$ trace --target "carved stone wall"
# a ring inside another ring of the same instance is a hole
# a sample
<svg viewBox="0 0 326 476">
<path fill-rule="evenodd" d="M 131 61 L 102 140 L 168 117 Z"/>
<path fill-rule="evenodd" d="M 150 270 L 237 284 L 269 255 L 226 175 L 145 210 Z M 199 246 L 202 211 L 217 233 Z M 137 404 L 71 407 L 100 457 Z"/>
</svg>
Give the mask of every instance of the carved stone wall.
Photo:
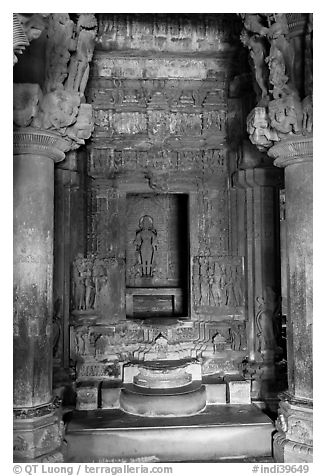
<svg viewBox="0 0 326 476">
<path fill-rule="evenodd" d="M 243 257 L 236 254 L 233 241 L 230 175 L 234 168 L 234 154 L 230 149 L 228 138 L 234 129 L 236 120 L 244 126 L 242 114 L 228 98 L 229 82 L 242 67 L 235 55 L 235 33 L 240 24 L 236 16 L 212 15 L 144 15 L 103 15 L 99 16 L 99 30 L 86 95 L 93 108 L 95 125 L 88 147 L 87 228 L 87 252 L 82 260 L 116 260 L 117 270 L 110 286 L 103 284 L 99 301 L 96 291 L 91 306 L 78 309 L 78 299 L 73 306 L 73 354 L 78 361 L 96 365 L 102 358 L 107 362 L 124 362 L 152 352 L 151 348 L 159 332 L 167 333 L 169 358 L 199 357 L 207 373 L 215 373 L 219 367 L 238 373 L 247 348 Z M 155 332 L 148 330 L 150 323 L 138 324 L 126 320 L 125 304 L 135 290 L 150 289 L 158 295 L 161 287 L 168 288 L 174 297 L 180 294 L 187 302 L 181 314 L 186 321 L 159 327 Z M 179 332 L 188 334 L 180 342 L 176 336 Z M 84 372 L 78 366 L 77 373 L 81 378 Z M 98 333 L 98 340 L 88 334 Z M 135 331 L 137 335 L 132 339 L 129 334 Z M 180 210 L 178 200 L 183 202 Z"/>
</svg>

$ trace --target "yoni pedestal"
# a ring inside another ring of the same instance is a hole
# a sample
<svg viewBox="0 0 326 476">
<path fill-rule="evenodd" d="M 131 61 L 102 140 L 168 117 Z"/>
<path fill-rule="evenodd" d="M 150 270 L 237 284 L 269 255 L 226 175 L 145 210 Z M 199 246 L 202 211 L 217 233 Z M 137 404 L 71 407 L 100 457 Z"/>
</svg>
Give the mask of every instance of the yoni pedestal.
<svg viewBox="0 0 326 476">
<path fill-rule="evenodd" d="M 15 461 L 63 461 L 61 447 L 63 436 L 63 429 L 52 398 L 52 320 L 53 316 L 52 301 L 53 263 L 53 213 L 54 163 L 64 159 L 67 144 L 60 136 L 54 133 L 28 128 L 14 131 L 14 316 L 13 320 L 14 332 L 14 455 Z"/>
</svg>

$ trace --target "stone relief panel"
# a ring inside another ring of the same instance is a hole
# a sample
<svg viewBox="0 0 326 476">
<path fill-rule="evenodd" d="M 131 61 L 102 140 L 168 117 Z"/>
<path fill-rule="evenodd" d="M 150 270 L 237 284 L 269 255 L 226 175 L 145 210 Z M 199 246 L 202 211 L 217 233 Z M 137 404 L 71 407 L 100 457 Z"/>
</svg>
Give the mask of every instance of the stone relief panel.
<svg viewBox="0 0 326 476">
<path fill-rule="evenodd" d="M 196 313 L 205 314 L 209 314 L 217 316 L 222 315 L 244 315 L 244 274 L 242 257 L 212 256 L 198 256 L 193 258 L 193 269 L 192 281 L 194 309 Z"/>
<path fill-rule="evenodd" d="M 118 74 L 112 72 L 113 76 L 118 76 L 120 79 L 112 79 L 109 75 L 106 79 L 95 76 L 90 83 L 88 91 L 88 99 L 94 108 L 95 128 L 92 139 L 120 142 L 127 139 L 140 146 L 145 141 L 147 147 L 159 143 L 164 143 L 168 146 L 169 141 L 175 145 L 176 138 L 183 143 L 189 141 L 197 148 L 208 143 L 210 147 L 219 145 L 226 132 L 227 113 L 226 82 L 224 76 L 213 79 L 200 78 L 196 80 L 178 75 L 178 79 L 139 79 L 149 74 L 139 71 L 139 78 L 130 79 L 122 76 L 124 69 L 129 70 L 128 59 L 124 59 Z M 140 58 L 137 63 L 138 68 L 141 62 Z M 113 63 L 117 66 L 117 60 Z M 196 140 L 201 142 L 196 144 Z"/>
<path fill-rule="evenodd" d="M 226 177 L 228 169 L 227 158 L 227 154 L 224 149 L 190 150 L 189 149 L 177 150 L 169 148 L 161 148 L 150 150 L 123 150 L 108 148 L 97 148 L 93 147 L 89 149 L 88 162 L 89 174 L 95 178 L 104 176 L 110 178 L 114 178 L 116 174 L 120 174 L 137 171 L 144 173 L 151 171 L 157 173 L 168 173 L 174 176 L 179 172 L 184 177 L 185 172 L 197 176 L 210 178 L 213 174 L 215 180 L 226 183 Z"/>
<path fill-rule="evenodd" d="M 195 358 L 201 362 L 203 373 L 207 374 L 214 373 L 222 374 L 239 372 L 240 365 L 247 352 L 246 323 L 238 320 L 231 323 L 227 321 L 215 322 L 196 321 L 192 322 L 181 322 L 168 326 L 163 326 L 155 323 L 135 322 L 119 322 L 109 325 L 75 325 L 71 330 L 71 358 L 77 363 L 77 381 L 93 379 L 103 380 L 110 379 L 122 379 L 123 365 L 134 360 L 167 360 L 172 359 Z"/>
<path fill-rule="evenodd" d="M 105 50 L 148 49 L 155 51 L 171 51 L 176 52 L 199 51 L 220 51 L 228 47 L 230 42 L 238 39 L 241 27 L 236 16 L 216 14 L 197 14 L 193 15 L 187 14 L 177 15 L 160 13 L 156 14 L 127 15 L 117 14 L 99 14 L 99 47 Z"/>
<path fill-rule="evenodd" d="M 228 191 L 225 187 L 220 190 L 199 191 L 198 196 L 198 235 L 199 245 L 198 254 L 203 255 L 211 254 L 212 255 L 228 255 L 229 253 L 230 230 L 229 219 L 229 200 Z"/>
<path fill-rule="evenodd" d="M 79 315 L 93 315 L 109 321 L 116 320 L 123 317 L 124 307 L 124 260 L 116 258 L 99 258 L 98 256 L 89 254 L 85 258 L 82 254 L 78 254 L 72 265 L 72 309 L 75 314 Z"/>
<path fill-rule="evenodd" d="M 93 254 L 105 257 L 107 256 L 118 257 L 124 256 L 124 248 L 121 243 L 120 237 L 121 219 L 122 219 L 119 204 L 119 194 L 116 190 L 112 189 L 106 184 L 95 183 L 93 187 L 89 189 L 87 198 L 88 204 L 87 216 L 88 222 L 88 239 L 87 248 Z"/>
</svg>

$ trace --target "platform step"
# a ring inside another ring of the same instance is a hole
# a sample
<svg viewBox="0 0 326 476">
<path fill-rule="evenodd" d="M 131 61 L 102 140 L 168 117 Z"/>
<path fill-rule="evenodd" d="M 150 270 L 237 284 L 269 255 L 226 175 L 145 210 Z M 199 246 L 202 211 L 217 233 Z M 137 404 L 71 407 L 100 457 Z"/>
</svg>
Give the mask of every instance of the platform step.
<svg viewBox="0 0 326 476">
<path fill-rule="evenodd" d="M 148 461 L 159 462 L 219 461 L 249 458 L 256 458 L 271 457 L 273 424 L 271 420 L 260 410 L 254 405 L 209 405 L 199 414 L 190 417 L 168 418 L 149 418 L 126 414 L 120 410 L 101 410 L 73 412 L 67 426 L 66 438 L 68 446 L 68 462 L 116 462 Z"/>
</svg>

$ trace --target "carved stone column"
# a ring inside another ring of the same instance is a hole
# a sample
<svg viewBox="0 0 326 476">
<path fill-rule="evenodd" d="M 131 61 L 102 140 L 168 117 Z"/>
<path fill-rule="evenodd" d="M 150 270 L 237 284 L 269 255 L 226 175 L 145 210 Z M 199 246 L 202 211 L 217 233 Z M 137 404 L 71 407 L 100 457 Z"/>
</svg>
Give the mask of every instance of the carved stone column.
<svg viewBox="0 0 326 476">
<path fill-rule="evenodd" d="M 280 291 L 279 240 L 279 189 L 282 185 L 283 177 L 282 171 L 272 167 L 258 167 L 253 169 L 238 170 L 233 176 L 233 185 L 241 189 L 245 189 L 241 201 L 242 210 L 238 212 L 244 219 L 243 229 L 246 231 L 243 237 L 246 265 L 246 278 L 248 325 L 248 346 L 249 360 L 247 370 L 248 374 L 252 379 L 252 398 L 265 401 L 265 405 L 275 401 L 277 389 L 271 383 L 275 378 L 275 358 L 278 351 L 276 331 L 279 324 L 278 319 L 278 306 Z"/>
<path fill-rule="evenodd" d="M 312 136 L 298 136 L 289 138 L 272 147 L 268 154 L 275 159 L 274 165 L 285 168 L 287 258 L 288 298 L 287 335 L 288 375 L 288 391 L 281 395 L 281 401 L 279 409 L 278 431 L 274 437 L 274 445 L 275 459 L 280 462 L 287 462 L 291 463 L 312 461 L 312 401 L 313 397 L 312 384 L 312 288 L 313 284 L 312 265 L 313 254 L 312 227 L 313 207 Z"/>
<path fill-rule="evenodd" d="M 54 163 L 65 159 L 66 141 L 54 133 L 27 128 L 14 131 L 14 353 L 14 460 L 62 461 L 61 445 L 63 429 L 52 398 L 52 327 L 53 307 L 52 299 L 53 263 L 53 201 Z"/>
<path fill-rule="evenodd" d="M 77 151 L 70 151 L 66 156 L 65 160 L 61 162 L 55 167 L 54 180 L 54 284 L 54 327 L 56 331 L 54 346 L 54 367 L 58 370 L 63 368 L 68 369 L 69 365 L 69 321 L 71 286 L 71 262 L 76 253 L 75 252 L 76 244 L 79 252 L 84 252 L 83 243 L 79 249 L 76 240 L 83 241 L 83 223 L 80 223 L 80 216 L 83 211 L 83 206 L 81 203 L 78 210 L 76 204 L 78 197 L 81 198 L 78 193 L 80 181 L 80 175 L 77 169 L 77 160 L 78 155 Z M 74 230 L 78 231 L 78 238 Z"/>
</svg>

